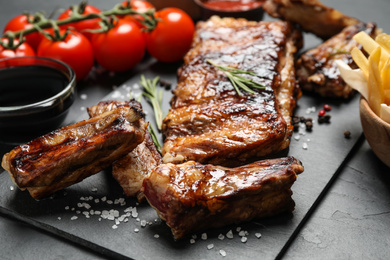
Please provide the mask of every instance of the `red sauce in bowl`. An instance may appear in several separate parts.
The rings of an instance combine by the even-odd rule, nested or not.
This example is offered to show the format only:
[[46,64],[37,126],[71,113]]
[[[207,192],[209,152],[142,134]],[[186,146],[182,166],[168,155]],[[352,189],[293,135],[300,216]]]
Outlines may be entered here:
[[244,11],[250,10],[258,8],[262,6],[264,1],[262,0],[204,0],[202,2],[204,6],[210,9],[221,11],[233,12]]

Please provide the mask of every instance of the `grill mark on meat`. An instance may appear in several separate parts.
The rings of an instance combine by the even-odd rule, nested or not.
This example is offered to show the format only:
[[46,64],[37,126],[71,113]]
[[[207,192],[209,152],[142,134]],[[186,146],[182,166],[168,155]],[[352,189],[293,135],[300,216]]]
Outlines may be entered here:
[[303,90],[317,93],[325,97],[347,98],[351,97],[354,93],[353,89],[345,83],[341,77],[340,72],[335,61],[340,60],[348,64],[351,68],[356,69],[357,67],[352,58],[350,51],[355,47],[362,48],[353,38],[354,35],[361,31],[366,31],[371,37],[375,38],[377,31],[375,23],[360,23],[346,27],[343,31],[326,41],[317,47],[308,51],[300,56],[297,62],[297,78]]
[[[295,106],[295,98],[297,94],[295,81],[293,55],[300,46],[301,35],[288,23],[280,21],[274,22],[250,22],[243,19],[215,18],[198,24],[192,48],[184,58],[185,63],[178,71],[178,83],[171,101],[171,109],[163,122],[163,132],[165,139],[163,148],[164,162],[172,162],[177,163],[189,160],[219,164],[224,164],[232,162],[231,158],[242,161],[252,157],[264,156],[285,149],[289,144],[289,139],[292,133],[291,118],[292,111]],[[246,93],[242,96],[238,95],[227,77],[219,70],[207,62],[209,59],[218,64],[256,72],[257,77],[249,76],[255,81],[265,86],[265,89],[254,89],[255,94]]]
[[[116,161],[112,165],[112,173],[114,177],[120,185],[127,196],[133,197],[137,197],[138,201],[141,202],[145,200],[144,194],[140,191],[142,187],[142,183],[144,178],[153,168],[162,163],[162,159],[160,154],[157,150],[150,133],[146,129],[144,141],[133,150],[126,155]],[[140,103],[133,99],[129,101],[114,101],[112,100],[99,102],[98,104],[87,109],[90,116],[93,117],[120,107],[135,107],[140,111],[142,111],[142,107]]]
[[18,146],[3,157],[2,165],[10,174],[11,178],[19,188],[28,190],[33,198],[38,199],[49,195],[56,191],[64,188],[96,173],[111,165],[115,161],[136,147],[144,138],[147,125],[143,120],[143,114],[137,108],[127,107],[122,107],[100,115],[57,130],[37,138],[26,144]]
[[292,211],[295,204],[291,197],[292,193],[290,188],[296,179],[297,174],[303,173],[303,167],[299,161],[292,157],[285,157],[276,159],[260,161],[236,168],[228,168],[211,165],[203,165],[192,161],[177,165],[171,164],[162,164],[155,168],[145,179],[143,185],[143,190],[150,205],[155,208],[160,218],[166,221],[176,239],[182,238],[187,235],[212,227],[218,227],[262,217],[274,215],[286,211]]

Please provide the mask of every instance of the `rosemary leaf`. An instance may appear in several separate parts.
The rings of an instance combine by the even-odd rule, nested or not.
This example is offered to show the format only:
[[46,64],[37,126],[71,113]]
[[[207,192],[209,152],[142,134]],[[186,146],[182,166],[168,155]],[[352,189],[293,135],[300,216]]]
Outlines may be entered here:
[[239,75],[240,74],[247,74],[253,76],[258,76],[252,71],[248,71],[235,68],[226,66],[218,65],[210,60],[207,60],[207,62],[216,67],[220,70],[223,71],[233,86],[239,96],[243,95],[241,91],[240,92],[240,88],[245,91],[251,94],[255,94],[255,91],[252,90],[252,88],[263,89],[265,88],[265,86],[250,79],[244,77]]
[[151,135],[153,141],[156,147],[158,152],[161,154],[161,151],[162,147],[159,141],[155,131],[154,130],[154,129],[150,123],[149,125],[149,131]]
[[154,112],[155,120],[159,131],[161,128],[163,117],[161,106],[162,98],[162,90],[158,91],[157,88],[157,84],[159,80],[159,77],[155,77],[153,80],[147,79],[146,79],[144,75],[141,75],[141,79],[140,84],[143,86],[144,90],[142,94],[144,96],[149,99],[149,101],[152,105]]

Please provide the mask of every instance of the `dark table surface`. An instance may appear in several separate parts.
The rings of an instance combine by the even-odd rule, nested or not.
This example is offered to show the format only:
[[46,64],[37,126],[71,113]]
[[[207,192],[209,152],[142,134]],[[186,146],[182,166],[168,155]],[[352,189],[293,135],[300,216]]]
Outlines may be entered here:
[[[383,164],[373,153],[362,135],[358,140],[348,158],[326,187],[314,206],[301,222],[297,228],[281,256],[288,259],[388,259],[390,255],[390,168]],[[0,259],[105,259],[106,257],[73,241],[58,236],[5,215],[0,215]],[[386,0],[365,1],[359,0],[341,0],[337,1],[325,0],[324,3],[352,16],[356,17],[364,21],[374,21],[386,32],[390,33],[390,19],[388,15],[390,8],[390,2]],[[135,75],[131,72],[117,76],[108,76],[99,80],[90,80],[78,83],[78,97],[71,109],[67,121],[71,122],[77,114],[84,113],[84,107],[93,105],[112,91],[114,86],[118,86]],[[54,0],[50,1],[38,0],[33,1],[23,0],[1,2],[0,13],[0,29],[4,26],[9,19],[27,10],[32,12],[44,10],[48,13],[57,8],[64,8],[79,1],[68,1]],[[103,10],[111,8],[117,1],[100,0],[90,2]]]

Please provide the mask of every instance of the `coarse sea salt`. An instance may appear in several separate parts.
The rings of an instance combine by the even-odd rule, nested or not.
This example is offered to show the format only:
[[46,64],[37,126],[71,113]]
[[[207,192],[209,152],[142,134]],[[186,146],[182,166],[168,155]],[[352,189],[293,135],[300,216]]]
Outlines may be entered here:
[[208,251],[209,250],[213,248],[214,248],[214,244],[210,244],[208,245],[207,246]]
[[229,230],[227,234],[226,235],[227,238],[232,239],[234,236],[232,230]]
[[225,250],[221,250],[219,251],[220,255],[222,255],[224,258],[227,254]]

